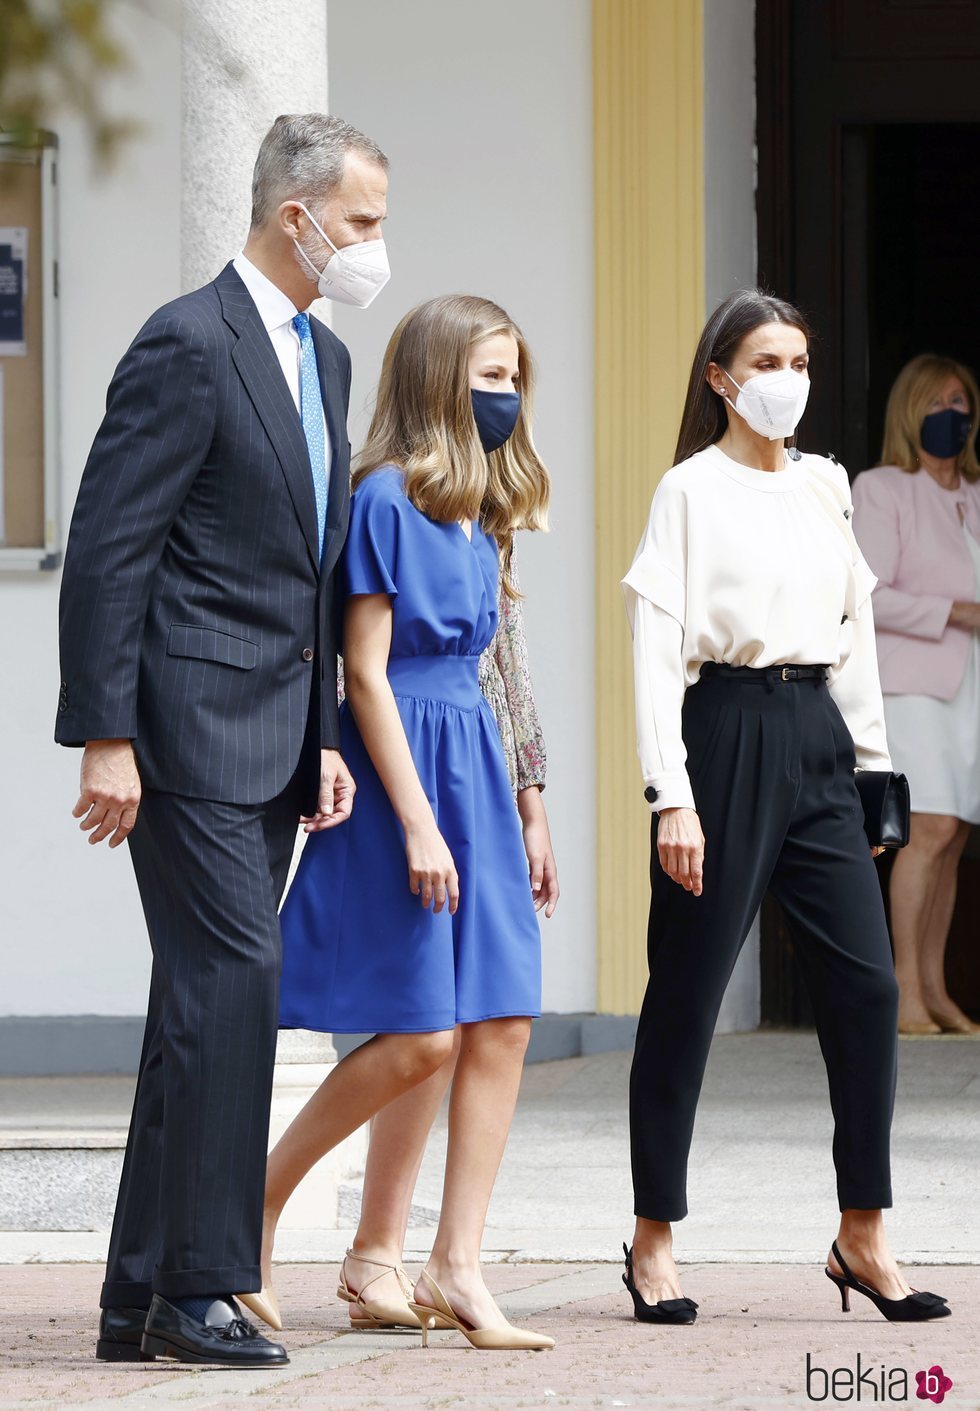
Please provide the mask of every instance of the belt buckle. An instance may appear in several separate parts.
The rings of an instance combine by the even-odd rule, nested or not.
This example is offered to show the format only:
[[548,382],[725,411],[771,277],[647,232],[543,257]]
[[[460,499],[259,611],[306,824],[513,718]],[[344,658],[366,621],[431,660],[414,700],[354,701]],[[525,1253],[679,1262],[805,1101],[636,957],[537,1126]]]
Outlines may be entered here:
[[794,669],[784,666],[781,670],[780,675],[780,679],[785,683],[795,678],[795,670],[791,676],[790,672]]

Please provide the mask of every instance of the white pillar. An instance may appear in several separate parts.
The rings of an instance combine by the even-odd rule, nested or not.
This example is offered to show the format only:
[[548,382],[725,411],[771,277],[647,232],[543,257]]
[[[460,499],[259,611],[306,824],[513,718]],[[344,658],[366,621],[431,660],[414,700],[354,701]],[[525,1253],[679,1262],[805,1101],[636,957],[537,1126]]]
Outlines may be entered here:
[[183,289],[193,289],[209,281],[243,245],[249,224],[252,165],[262,136],[281,112],[327,111],[326,0],[183,0],[182,77],[182,234],[181,267]]
[[[279,113],[327,110],[326,0],[182,0],[182,166],[181,277],[185,291],[210,282],[244,244],[250,220],[251,172],[260,141]],[[329,1035],[299,1031],[282,1031],[278,1042],[269,1141],[274,1143],[338,1060]],[[331,1228],[337,1224],[338,1183],[363,1171],[367,1129],[363,1129],[317,1165],[288,1202],[281,1222],[285,1228]],[[320,302],[316,311],[321,317],[328,313]]]
[[[337,1062],[337,1055],[329,1035],[302,1030],[281,1030],[278,1040],[270,1126],[270,1149]],[[287,1203],[280,1221],[280,1228],[311,1230],[337,1227],[340,1183],[363,1173],[366,1152],[367,1130],[366,1126],[323,1158],[301,1183]]]

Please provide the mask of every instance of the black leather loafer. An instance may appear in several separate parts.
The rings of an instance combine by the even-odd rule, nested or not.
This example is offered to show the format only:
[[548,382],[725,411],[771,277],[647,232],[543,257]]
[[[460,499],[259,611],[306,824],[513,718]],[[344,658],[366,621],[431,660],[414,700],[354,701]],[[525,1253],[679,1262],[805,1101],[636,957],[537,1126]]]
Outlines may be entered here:
[[254,1326],[245,1320],[231,1297],[214,1300],[203,1321],[191,1317],[157,1293],[151,1302],[141,1343],[142,1351],[149,1356],[170,1358],[186,1363],[235,1367],[276,1367],[289,1364],[284,1347],[262,1337]]
[[107,1361],[146,1361],[153,1360],[152,1354],[142,1352],[141,1345],[148,1310],[126,1307],[111,1307],[101,1310],[98,1340],[96,1346],[96,1359]]

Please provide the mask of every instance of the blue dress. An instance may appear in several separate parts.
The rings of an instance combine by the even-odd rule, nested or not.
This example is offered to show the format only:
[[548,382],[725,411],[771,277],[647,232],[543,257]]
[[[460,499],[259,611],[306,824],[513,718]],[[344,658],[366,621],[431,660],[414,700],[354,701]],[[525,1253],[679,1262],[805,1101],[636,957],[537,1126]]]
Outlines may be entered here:
[[400,470],[387,466],[365,478],[354,495],[342,569],[346,595],[387,593],[392,599],[392,638],[387,672],[418,774],[459,874],[460,898],[456,916],[426,910],[410,891],[403,833],[346,702],[341,709],[341,752],[358,785],[352,815],[344,825],[309,836],[281,915],[283,951],[279,1025],[332,1032],[427,1032],[496,1017],[540,1014],[540,938],[521,833],[497,725],[478,685],[478,658],[495,633],[497,617],[498,557],[495,540],[474,524],[471,542],[459,524],[432,521],[407,500]]

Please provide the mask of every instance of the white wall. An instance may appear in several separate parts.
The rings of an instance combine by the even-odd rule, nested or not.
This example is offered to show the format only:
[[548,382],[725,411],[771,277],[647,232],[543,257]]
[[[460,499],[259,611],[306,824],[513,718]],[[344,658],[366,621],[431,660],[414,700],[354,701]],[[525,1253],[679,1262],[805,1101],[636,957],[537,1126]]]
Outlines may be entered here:
[[532,668],[549,750],[548,805],[563,889],[558,914],[544,925],[545,1009],[566,1011],[594,1009],[594,912],[595,908],[592,395],[591,33],[589,0],[498,0],[491,6],[442,0],[328,0],[329,89],[332,109],[378,140],[392,159],[388,230],[393,281],[368,311],[335,308],[333,326],[353,355],[352,442],[360,444],[385,342],[401,314],[422,299],[454,290],[485,294],[503,304],[526,332],[540,368],[536,437],[556,483],[550,536],[525,536],[519,544]]
[[[58,693],[57,610],[60,574],[0,574],[0,732],[5,800],[0,808],[0,857],[3,951],[0,1014],[134,1014],[144,1010],[150,956],[127,849],[90,848],[69,813],[78,793],[79,754],[52,743]],[[146,315],[179,292],[180,142],[180,40],[175,28],[120,0],[113,7],[112,26],[132,59],[131,72],[103,83],[104,98],[115,112],[139,120],[144,130],[106,177],[96,178],[80,123],[68,116],[50,123],[59,135],[63,480],[63,533],[114,367]]]
[[[755,0],[704,0],[705,270],[706,313],[710,313],[732,290],[756,284],[756,227],[755,204],[756,174],[755,120]],[[756,919],[739,958],[724,998],[717,1027],[721,1033],[756,1028],[760,1017],[759,923]]]

